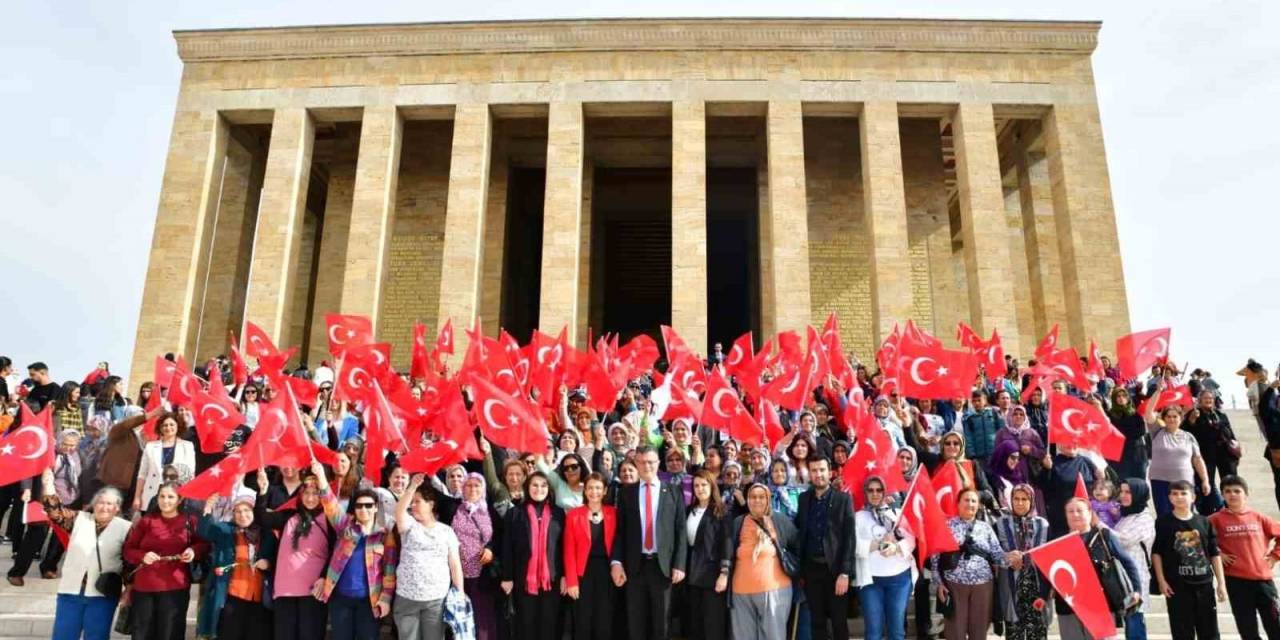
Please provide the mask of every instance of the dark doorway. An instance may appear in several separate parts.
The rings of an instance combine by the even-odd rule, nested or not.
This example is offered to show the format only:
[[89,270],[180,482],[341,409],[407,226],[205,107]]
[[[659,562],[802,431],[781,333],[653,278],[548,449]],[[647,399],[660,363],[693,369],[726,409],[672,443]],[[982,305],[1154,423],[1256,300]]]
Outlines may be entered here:
[[601,302],[601,313],[590,315],[601,319],[600,326],[593,327],[597,336],[604,332],[617,333],[623,342],[643,332],[659,339],[659,325],[671,323],[671,172],[669,168],[598,168],[594,170],[591,252],[600,252],[593,261],[599,271],[590,278],[591,286],[602,288],[590,298]]
[[748,331],[754,331],[757,350],[761,341],[759,318],[759,226],[757,169],[753,167],[741,168],[709,168],[707,177],[708,333],[708,347],[720,341],[727,352],[733,340]]
[[522,343],[530,339],[533,331],[538,325],[539,315],[545,188],[545,168],[511,168],[509,168],[505,239],[502,298],[500,310],[500,323],[505,330]]

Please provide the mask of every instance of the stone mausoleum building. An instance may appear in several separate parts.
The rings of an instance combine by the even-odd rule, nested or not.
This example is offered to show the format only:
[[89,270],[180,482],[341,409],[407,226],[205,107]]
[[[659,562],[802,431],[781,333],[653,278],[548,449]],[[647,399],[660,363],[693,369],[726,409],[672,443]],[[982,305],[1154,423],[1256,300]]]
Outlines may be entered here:
[[147,380],[154,355],[172,350],[197,361],[226,351],[227,335],[252,320],[314,367],[326,351],[324,312],[368,314],[405,364],[415,319],[435,328],[450,316],[460,329],[479,316],[487,333],[504,327],[523,342],[535,326],[584,344],[589,332],[630,335],[671,323],[698,351],[752,329],[758,336],[817,322],[838,311],[845,345],[865,360],[893,324],[909,317],[949,339],[958,319],[985,333],[999,327],[1007,352],[1024,354],[1056,322],[1069,342],[1082,348],[1091,336],[1106,344],[1130,327],[1091,60],[1100,23],[841,19],[619,19],[416,24],[181,31],[174,33],[183,70],[147,273],[131,381]]

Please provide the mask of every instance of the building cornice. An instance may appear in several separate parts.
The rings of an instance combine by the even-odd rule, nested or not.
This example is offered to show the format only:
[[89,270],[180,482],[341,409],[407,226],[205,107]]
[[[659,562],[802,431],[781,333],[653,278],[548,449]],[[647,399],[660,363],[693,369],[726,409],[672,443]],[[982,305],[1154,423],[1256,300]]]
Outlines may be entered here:
[[836,51],[1006,52],[1090,54],[1096,46],[1100,22],[865,19],[706,19],[597,19],[325,26],[174,31],[179,57],[185,62],[353,57],[603,51],[741,51],[745,50]]

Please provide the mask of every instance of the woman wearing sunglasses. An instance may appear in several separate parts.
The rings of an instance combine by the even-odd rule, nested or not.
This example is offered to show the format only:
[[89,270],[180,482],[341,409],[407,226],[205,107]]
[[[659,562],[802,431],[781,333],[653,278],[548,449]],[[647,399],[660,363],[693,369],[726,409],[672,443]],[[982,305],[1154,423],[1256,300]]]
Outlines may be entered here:
[[395,594],[398,541],[385,524],[379,521],[379,499],[371,488],[359,488],[352,494],[349,513],[342,513],[319,463],[313,463],[326,515],[337,534],[328,568],[315,593],[316,599],[329,604],[330,637],[336,640],[353,640],[357,638],[377,638],[379,633],[379,620],[390,613]]

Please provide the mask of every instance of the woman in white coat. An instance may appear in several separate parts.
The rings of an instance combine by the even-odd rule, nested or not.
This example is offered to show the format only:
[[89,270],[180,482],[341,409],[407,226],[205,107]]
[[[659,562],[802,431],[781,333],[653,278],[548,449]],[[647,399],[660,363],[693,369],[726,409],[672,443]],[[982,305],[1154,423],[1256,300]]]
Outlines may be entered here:
[[179,412],[168,412],[161,415],[155,423],[155,432],[158,439],[146,443],[139,467],[133,504],[134,513],[139,513],[149,505],[151,499],[157,492],[163,481],[163,468],[168,465],[183,465],[190,470],[196,469],[194,446],[191,442],[180,437],[186,428],[185,421]]

